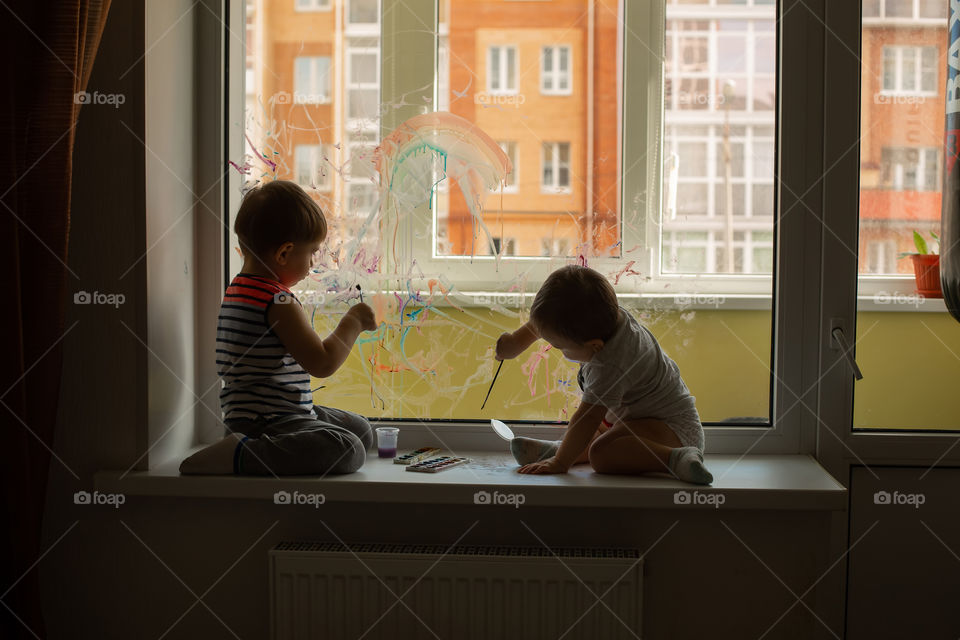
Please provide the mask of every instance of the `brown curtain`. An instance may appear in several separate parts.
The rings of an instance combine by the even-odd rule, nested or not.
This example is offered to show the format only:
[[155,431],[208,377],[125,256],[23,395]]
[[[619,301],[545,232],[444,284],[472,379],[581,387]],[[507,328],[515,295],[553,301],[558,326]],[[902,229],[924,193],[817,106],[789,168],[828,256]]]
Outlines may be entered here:
[[41,529],[48,470],[51,459],[61,374],[61,342],[67,293],[72,286],[66,271],[74,132],[80,105],[74,96],[86,88],[111,0],[7,0],[0,6],[1,42],[6,71],[0,107],[0,299],[3,310],[2,359],[0,366],[0,423],[3,427],[0,463],[7,514],[3,528],[6,541],[1,550],[3,589],[0,635],[4,638],[45,638],[36,565],[42,556]]

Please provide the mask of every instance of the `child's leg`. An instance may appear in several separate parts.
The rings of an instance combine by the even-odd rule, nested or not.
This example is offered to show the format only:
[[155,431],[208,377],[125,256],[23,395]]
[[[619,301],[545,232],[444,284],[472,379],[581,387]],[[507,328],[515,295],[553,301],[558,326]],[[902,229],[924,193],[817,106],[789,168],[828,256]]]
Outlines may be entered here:
[[592,444],[589,453],[590,463],[597,472],[616,474],[637,474],[647,472],[663,472],[688,482],[708,485],[712,480],[712,475],[706,470],[700,449],[693,446],[684,446],[675,432],[664,421],[653,419],[640,419],[620,422]]
[[372,449],[375,443],[374,432],[368,420],[364,417],[356,413],[339,409],[315,405],[314,409],[319,421],[345,428],[360,439],[366,451]]
[[[542,440],[520,436],[515,438],[511,442],[511,450],[518,464],[524,465],[543,460],[555,455],[560,445],[561,441]],[[610,427],[606,422],[599,424],[598,429],[584,450],[573,464],[589,462],[588,453],[591,444]]]
[[311,475],[342,474],[355,472],[362,466],[366,458],[366,446],[359,436],[346,427],[319,419],[303,417],[287,417],[269,425],[260,437],[244,441],[237,458],[237,472],[246,475]]

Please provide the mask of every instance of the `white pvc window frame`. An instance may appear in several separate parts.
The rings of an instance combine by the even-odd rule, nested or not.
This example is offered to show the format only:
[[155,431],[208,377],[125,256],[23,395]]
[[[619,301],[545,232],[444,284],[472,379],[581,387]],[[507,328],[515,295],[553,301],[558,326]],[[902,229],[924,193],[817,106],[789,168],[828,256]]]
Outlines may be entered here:
[[486,56],[486,86],[488,95],[518,95],[519,61],[519,48],[512,44],[497,44],[488,46]]
[[[541,46],[541,68],[540,91],[543,95],[564,96],[573,95],[573,57],[571,45],[562,44]],[[561,69],[561,61],[565,61],[566,69]],[[561,87],[561,81],[565,81],[566,87]]]

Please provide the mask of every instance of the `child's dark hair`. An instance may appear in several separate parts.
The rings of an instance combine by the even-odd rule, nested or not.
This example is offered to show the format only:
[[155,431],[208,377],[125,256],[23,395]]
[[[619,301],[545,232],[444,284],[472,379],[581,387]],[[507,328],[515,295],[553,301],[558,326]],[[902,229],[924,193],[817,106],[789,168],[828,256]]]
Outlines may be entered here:
[[244,253],[250,252],[259,257],[264,257],[287,242],[308,242],[325,240],[327,233],[327,223],[320,207],[297,183],[281,180],[274,180],[253,188],[245,194],[235,220],[234,229]]
[[581,344],[593,339],[609,340],[616,330],[619,319],[619,306],[615,291],[607,279],[597,271],[581,265],[568,265],[551,273],[536,294],[530,310],[530,318],[539,329],[545,327],[564,337]]

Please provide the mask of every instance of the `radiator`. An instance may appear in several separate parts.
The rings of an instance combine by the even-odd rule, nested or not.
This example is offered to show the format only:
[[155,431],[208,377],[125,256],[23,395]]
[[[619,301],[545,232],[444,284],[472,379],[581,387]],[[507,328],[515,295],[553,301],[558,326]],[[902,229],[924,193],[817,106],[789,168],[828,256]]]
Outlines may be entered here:
[[510,638],[537,639],[608,639],[641,637],[642,585],[642,557],[635,549],[561,549],[467,546],[455,547],[377,544],[346,546],[330,543],[282,542],[269,551],[271,637],[275,640],[371,640],[390,639],[497,640]]

